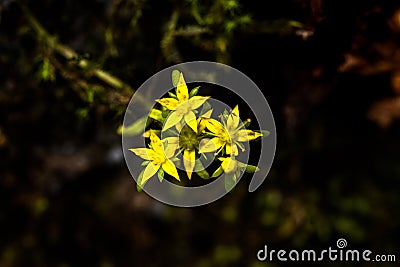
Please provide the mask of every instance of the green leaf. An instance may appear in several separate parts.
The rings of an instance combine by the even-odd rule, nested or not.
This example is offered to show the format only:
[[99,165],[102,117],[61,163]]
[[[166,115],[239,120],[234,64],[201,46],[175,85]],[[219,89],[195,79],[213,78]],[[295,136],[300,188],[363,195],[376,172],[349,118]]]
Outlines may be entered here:
[[146,166],[151,162],[147,160],[145,162],[144,160],[141,164],[141,166]]
[[260,170],[257,166],[251,165],[247,165],[245,171],[248,173],[254,173]]
[[263,136],[261,137],[266,137],[270,135],[270,131],[266,130],[254,130],[254,132],[260,132]]
[[164,119],[168,116],[171,111],[167,109],[163,109],[162,114],[163,119]]
[[238,165],[238,169],[241,169],[239,170],[244,171],[248,173],[254,173],[260,170],[257,166],[251,165],[246,164],[238,161],[237,163]]
[[227,173],[226,172],[224,181],[225,183],[225,190],[228,192],[232,190],[236,184],[236,177],[235,173],[231,172],[233,173]]
[[168,137],[172,137],[179,136],[179,134],[177,130],[173,128],[169,128],[169,129],[163,132],[163,138]]
[[93,103],[94,99],[94,92],[93,90],[89,90],[87,93],[87,99],[88,103]]
[[222,166],[220,166],[212,175],[211,177],[214,178],[219,177],[223,172]]
[[235,171],[234,181],[237,182],[237,178],[240,177],[244,170],[240,168],[237,168],[236,173]]
[[203,116],[206,113],[210,110],[212,109],[211,103],[210,105],[207,101],[203,103],[202,108],[199,114],[199,117]]
[[169,96],[175,99],[177,99],[177,95],[172,92],[168,92]]
[[297,28],[303,28],[304,26],[301,22],[293,20],[291,20],[287,23],[292,27]]
[[138,135],[143,133],[148,121],[148,116],[143,116],[130,125],[126,127],[122,125],[118,130],[118,134],[122,134],[130,136],[133,136]]
[[155,120],[159,121],[163,121],[164,119],[162,115],[163,115],[161,110],[156,109],[152,109],[149,114],[149,117]]
[[180,76],[181,72],[178,70],[173,70],[171,76],[172,84],[175,88],[176,87],[179,81]]
[[210,178],[209,174],[206,170],[202,170],[195,173],[200,177],[205,180],[208,180]]
[[194,173],[195,171],[197,175],[203,179],[208,179],[210,178],[209,174],[205,169],[203,165],[200,161],[201,160],[196,160],[195,162]]
[[53,65],[50,62],[48,58],[45,58],[43,61],[40,72],[39,77],[41,80],[46,81],[54,81],[55,79],[55,69]]
[[171,161],[176,162],[180,162],[180,159],[177,157],[173,157],[175,158],[171,158]]
[[200,87],[201,86],[198,86],[194,88],[190,91],[189,96],[190,98],[197,95],[198,91]]
[[137,190],[138,192],[142,192],[143,188],[144,187],[140,186],[143,176],[144,172],[144,170],[142,170],[142,171],[139,175],[137,181]]
[[82,119],[87,119],[87,118],[89,114],[89,112],[88,108],[80,108],[75,111],[77,115],[78,116]]
[[165,172],[164,171],[162,168],[159,168],[157,174],[159,181],[162,182],[163,181]]

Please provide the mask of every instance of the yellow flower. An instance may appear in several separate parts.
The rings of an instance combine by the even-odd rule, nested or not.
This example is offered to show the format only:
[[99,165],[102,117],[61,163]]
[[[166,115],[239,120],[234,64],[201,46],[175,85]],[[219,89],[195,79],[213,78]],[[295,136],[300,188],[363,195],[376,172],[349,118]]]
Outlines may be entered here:
[[213,111],[214,110],[210,109],[202,115],[197,119],[198,128],[198,132],[201,133],[205,132],[206,127],[207,123],[207,122],[210,118]]
[[150,143],[149,148],[136,148],[128,149],[138,156],[146,160],[150,161],[144,170],[142,180],[137,182],[142,186],[161,168],[170,175],[179,181],[180,179],[176,168],[174,164],[171,160],[174,156],[174,154],[177,148],[178,144],[174,139],[168,138],[161,140],[152,130],[150,133]]
[[225,157],[227,158],[220,157],[219,160],[222,161],[221,166],[221,167],[225,173],[230,173],[234,171],[236,171],[238,165],[238,161],[233,157]]
[[207,119],[206,128],[211,131],[211,133],[214,137],[204,142],[200,146],[199,153],[204,153],[213,152],[219,150],[216,154],[225,147],[226,154],[236,156],[238,155],[238,148],[239,146],[243,152],[245,147],[240,143],[250,141],[262,136],[262,134],[251,130],[243,129],[244,125],[240,123],[239,110],[237,105],[228,116],[226,120],[221,120],[223,124],[214,119]]
[[170,110],[172,110],[172,112],[168,117],[163,127],[163,131],[164,131],[180,123],[182,119],[186,122],[193,131],[197,133],[197,123],[195,114],[193,111],[201,106],[209,97],[197,96],[189,97],[188,89],[182,73],[181,72],[179,80],[177,85],[176,92],[177,99],[173,98],[165,98],[157,100],[158,103]]
[[190,180],[195,167],[196,153],[196,148],[198,148],[199,141],[198,140],[199,136],[204,130],[206,126],[206,120],[210,118],[213,110],[210,109],[198,118],[197,121],[198,133],[195,133],[189,128],[185,125],[182,129],[182,125],[179,123],[175,126],[180,133],[179,142],[180,147],[183,149],[183,163],[189,179]]

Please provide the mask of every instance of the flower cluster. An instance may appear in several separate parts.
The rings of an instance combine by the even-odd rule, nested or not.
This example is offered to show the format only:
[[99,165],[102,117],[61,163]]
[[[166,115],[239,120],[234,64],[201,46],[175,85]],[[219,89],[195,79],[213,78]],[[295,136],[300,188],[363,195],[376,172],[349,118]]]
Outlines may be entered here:
[[[142,188],[147,181],[157,173],[161,183],[166,173],[181,182],[177,168],[182,162],[189,181],[194,173],[204,179],[215,178],[225,173],[225,181],[226,189],[230,190],[234,185],[237,179],[244,171],[252,173],[259,169],[255,166],[240,162],[236,158],[240,152],[246,151],[243,143],[255,140],[266,135],[269,131],[254,131],[246,128],[250,123],[249,119],[242,123],[239,116],[239,107],[237,106],[229,112],[225,110],[218,120],[212,118],[213,108],[208,102],[209,96],[197,96],[199,86],[189,91],[182,72],[175,70],[172,74],[172,83],[176,88],[175,93],[169,92],[169,97],[156,100],[159,104],[159,108],[153,108],[148,117],[159,123],[162,129],[150,129],[144,133],[144,137],[149,138],[148,148],[133,148],[129,150],[146,161],[141,164],[146,167],[141,172],[138,179],[138,190]],[[207,158],[210,152],[221,162],[211,176],[203,166],[201,158]],[[181,160],[178,155],[182,155]]]

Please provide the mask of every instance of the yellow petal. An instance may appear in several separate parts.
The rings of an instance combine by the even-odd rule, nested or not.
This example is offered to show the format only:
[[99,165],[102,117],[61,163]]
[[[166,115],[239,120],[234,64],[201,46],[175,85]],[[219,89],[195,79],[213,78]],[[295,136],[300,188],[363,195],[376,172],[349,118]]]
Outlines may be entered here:
[[206,127],[212,132],[216,134],[223,130],[224,130],[224,126],[221,123],[214,119],[208,119],[207,122]]
[[231,144],[227,143],[226,146],[226,154],[236,156],[238,155],[238,150],[237,145],[233,143]]
[[179,145],[179,137],[177,136],[170,136],[172,137],[167,137],[162,140],[165,141],[169,144],[167,145],[174,144]]
[[189,179],[191,179],[191,177],[195,164],[195,151],[193,150],[185,150],[184,153],[183,158],[185,169],[187,173]]
[[237,141],[242,142],[250,141],[253,140],[257,139],[257,138],[262,136],[262,134],[258,132],[255,132],[251,130],[246,130],[242,129],[244,130],[239,130],[237,134],[238,134],[237,137],[238,135]]
[[166,172],[170,175],[177,179],[179,182],[180,180],[176,167],[172,161],[167,159],[161,166],[165,172]]
[[152,148],[152,149],[156,154],[163,155],[163,147],[162,143],[160,139],[153,130],[150,134],[150,144]]
[[212,114],[213,110],[214,109],[211,109],[209,110],[202,115],[200,116],[203,118],[210,118]]
[[183,127],[183,126],[181,122],[177,123],[175,126],[177,131],[180,132],[181,132],[181,131]]
[[220,140],[220,138],[216,137],[215,137],[211,139],[204,139],[200,142],[199,147],[199,153],[205,153],[214,152],[216,151],[224,145],[225,143]]
[[157,133],[155,134],[160,135],[161,131],[159,130],[155,130],[149,129],[151,130],[146,131],[143,133],[143,137],[148,138],[149,138],[152,132]]
[[233,158],[220,158],[218,159],[223,159],[221,166],[224,171],[224,172],[229,173],[235,171],[237,166],[237,161]]
[[181,72],[180,77],[177,86],[176,93],[177,97],[179,101],[179,102],[183,102],[188,100],[189,97],[188,90],[187,86],[182,73]]
[[239,116],[239,109],[237,104],[233,110],[232,109],[232,114],[235,114],[238,118]]
[[154,152],[153,150],[146,148],[134,148],[130,149],[128,149],[137,155],[138,156],[146,160],[152,160],[152,157],[153,159],[155,153]]
[[172,127],[177,124],[182,120],[183,116],[183,115],[179,113],[174,111],[168,116],[166,121],[163,126],[162,131],[164,131]]
[[197,119],[198,128],[198,132],[203,133],[206,127],[207,123],[207,119],[205,118],[200,117],[200,118]]
[[151,161],[146,167],[143,174],[142,180],[140,181],[140,185],[144,185],[147,181],[148,180],[157,172],[160,166],[159,164],[153,164]]
[[237,129],[239,125],[240,120],[239,113],[238,105],[236,105],[236,106],[232,111],[232,113],[228,116],[227,123],[227,128],[233,130],[233,129]]
[[170,110],[175,110],[179,103],[179,101],[173,98],[161,98],[163,99],[155,100],[163,106]]
[[164,145],[164,149],[165,157],[168,158],[172,158],[174,155],[176,150],[178,149],[179,145],[179,137],[168,137],[164,139],[163,138]]
[[185,122],[187,123],[190,128],[192,128],[195,133],[197,133],[197,122],[195,114],[191,111],[185,115],[184,118]]
[[189,99],[189,104],[192,110],[195,109],[199,108],[209,97],[199,96],[193,96],[193,97]]

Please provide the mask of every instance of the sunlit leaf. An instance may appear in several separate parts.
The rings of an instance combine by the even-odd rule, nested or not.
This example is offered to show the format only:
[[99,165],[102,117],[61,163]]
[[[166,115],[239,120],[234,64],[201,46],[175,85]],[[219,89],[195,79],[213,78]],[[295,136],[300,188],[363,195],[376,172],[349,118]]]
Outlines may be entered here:
[[142,186],[157,172],[160,167],[160,165],[159,164],[155,164],[152,162],[148,164],[144,170],[142,179],[140,185]]
[[247,165],[245,171],[248,173],[254,173],[259,171],[260,169],[256,166],[251,165]]
[[197,175],[201,177],[203,179],[208,179],[210,178],[209,174],[205,169],[203,165],[200,161],[201,160],[197,160],[195,163],[195,167],[194,169]]
[[175,95],[174,93],[169,91],[168,94],[171,98],[177,99],[176,93]]
[[123,134],[129,136],[133,136],[138,135],[143,133],[147,123],[148,117],[149,116],[144,116],[138,119],[130,125],[126,127],[125,126],[121,126],[118,130],[118,134]]
[[262,137],[266,137],[270,135],[270,131],[266,130],[255,130],[255,132],[260,132],[262,135]]
[[144,160],[141,164],[141,166],[146,166],[152,161],[147,160],[145,162]]
[[172,85],[175,87],[176,87],[179,81],[180,76],[181,72],[178,70],[173,70],[171,76]]
[[230,172],[232,173],[226,173],[224,179],[225,189],[227,192],[231,191],[234,187],[236,183],[236,177],[234,172]]
[[165,175],[163,168],[159,168],[158,172],[157,173],[159,181],[162,182],[164,178],[164,173]]
[[137,191],[140,192],[144,189],[143,188],[141,185],[143,177],[144,171],[143,169],[142,171],[139,175],[137,181]]
[[189,96],[190,98],[197,95],[198,91],[200,87],[201,86],[198,86],[194,88],[190,91]]
[[237,164],[238,162],[238,167],[248,173],[254,173],[260,170],[257,166],[246,164],[238,161]]
[[205,114],[211,110],[212,110],[212,108],[211,103],[210,105],[207,101],[205,102],[204,102],[201,110],[199,114],[199,117],[203,116]]
[[212,176],[210,177],[214,178],[219,177],[223,172],[223,170],[221,166],[212,174]]
[[164,120],[163,115],[161,110],[156,109],[152,109],[149,114],[149,117],[153,119],[158,121],[162,121]]

